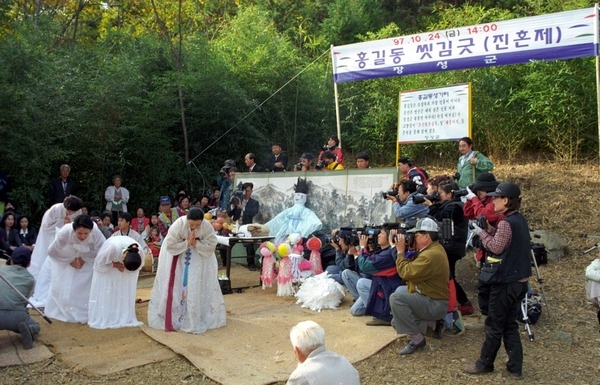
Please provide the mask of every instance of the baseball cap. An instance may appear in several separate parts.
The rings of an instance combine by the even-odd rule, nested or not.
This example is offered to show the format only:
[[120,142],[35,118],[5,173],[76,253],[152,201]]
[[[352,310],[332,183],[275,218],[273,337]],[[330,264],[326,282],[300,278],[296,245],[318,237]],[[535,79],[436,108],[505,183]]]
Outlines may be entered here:
[[171,204],[171,200],[169,196],[161,196],[159,200],[159,202],[161,205],[164,204]]
[[503,182],[499,184],[494,192],[487,193],[487,196],[497,197],[501,197],[518,198],[521,193],[519,186],[511,182]]
[[14,263],[19,265],[26,266],[30,263],[31,259],[31,252],[28,248],[24,247],[17,247],[17,248],[13,250],[11,257]]
[[407,231],[408,232],[438,232],[438,225],[436,221],[430,218],[421,218],[416,222],[416,226],[413,228]]

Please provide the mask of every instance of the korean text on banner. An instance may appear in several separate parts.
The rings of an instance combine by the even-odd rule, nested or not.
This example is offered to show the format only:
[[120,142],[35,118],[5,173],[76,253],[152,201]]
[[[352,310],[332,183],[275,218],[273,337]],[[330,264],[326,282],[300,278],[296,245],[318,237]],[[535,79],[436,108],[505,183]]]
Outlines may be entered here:
[[598,9],[594,7],[584,9],[482,24],[472,26],[384,39],[341,46],[332,47],[334,79],[335,83],[414,74],[524,63],[533,60],[560,60],[597,55],[598,43]]

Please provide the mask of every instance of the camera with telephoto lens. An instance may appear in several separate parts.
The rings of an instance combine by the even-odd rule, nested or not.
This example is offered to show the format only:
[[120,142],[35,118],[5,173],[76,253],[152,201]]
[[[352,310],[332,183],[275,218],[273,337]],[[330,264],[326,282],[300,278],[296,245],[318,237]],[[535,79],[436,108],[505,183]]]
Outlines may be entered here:
[[398,194],[398,188],[392,188],[386,191],[381,193],[383,199],[387,199],[388,194],[390,196],[396,197]]
[[324,168],[325,166],[325,164],[323,160],[320,160],[316,163],[315,168],[316,170],[320,170]]
[[459,198],[465,196],[469,194],[469,191],[466,189],[461,189],[459,190],[453,190],[452,193],[454,199]]
[[412,197],[413,201],[413,203],[417,204],[421,204],[425,202],[425,198],[433,203],[440,201],[440,198],[439,193],[435,192],[434,193],[427,195],[424,196],[420,195],[415,195]]
[[302,163],[297,163],[295,166],[295,170],[298,171],[302,171],[302,167],[303,167]]

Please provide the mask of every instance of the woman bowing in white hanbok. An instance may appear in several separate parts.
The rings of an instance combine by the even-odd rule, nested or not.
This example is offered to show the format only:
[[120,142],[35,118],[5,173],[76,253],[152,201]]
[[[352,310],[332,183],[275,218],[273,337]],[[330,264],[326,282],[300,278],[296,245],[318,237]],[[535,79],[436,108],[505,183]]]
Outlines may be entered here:
[[155,278],[148,310],[148,322],[151,327],[168,331],[180,331],[192,333],[202,333],[208,330],[225,326],[226,322],[225,306],[217,276],[217,260],[214,252],[217,240],[210,223],[205,220],[203,210],[193,206],[186,216],[178,218],[171,226],[162,244],[157,274]]
[[135,308],[137,282],[140,270],[144,263],[144,259],[140,255],[143,250],[142,246],[132,238],[127,236],[120,236],[108,238],[101,248],[94,262],[94,269],[89,300],[88,325],[93,328],[99,329],[133,327],[140,326],[144,324],[137,320]]
[[80,214],[83,203],[81,199],[75,196],[67,196],[62,203],[55,204],[48,209],[43,216],[35,247],[32,253],[31,259],[31,263],[27,270],[35,277],[36,284],[33,295],[29,300],[35,307],[45,307],[51,279],[50,274],[50,262],[47,257],[49,245],[54,241],[58,229],[62,228],[66,224],[70,224]]
[[74,221],[72,226],[65,226],[60,230],[48,250],[51,268],[51,280],[50,289],[46,303],[45,313],[48,317],[67,322],[87,323],[88,317],[88,305],[95,257],[106,239],[92,219],[86,215],[79,215]]

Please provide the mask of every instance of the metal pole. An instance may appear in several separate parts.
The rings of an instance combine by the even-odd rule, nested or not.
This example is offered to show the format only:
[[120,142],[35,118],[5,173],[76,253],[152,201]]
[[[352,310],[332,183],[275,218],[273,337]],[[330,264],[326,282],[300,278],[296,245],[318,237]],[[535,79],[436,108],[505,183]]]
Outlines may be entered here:
[[[339,148],[342,149],[341,125],[340,117],[339,104],[339,97],[337,85],[337,84],[334,77],[334,92],[335,104],[336,118],[337,136],[339,140]],[[331,50],[332,60],[333,65],[335,65],[335,61],[333,55],[334,54],[333,49],[333,45],[330,46]]]

